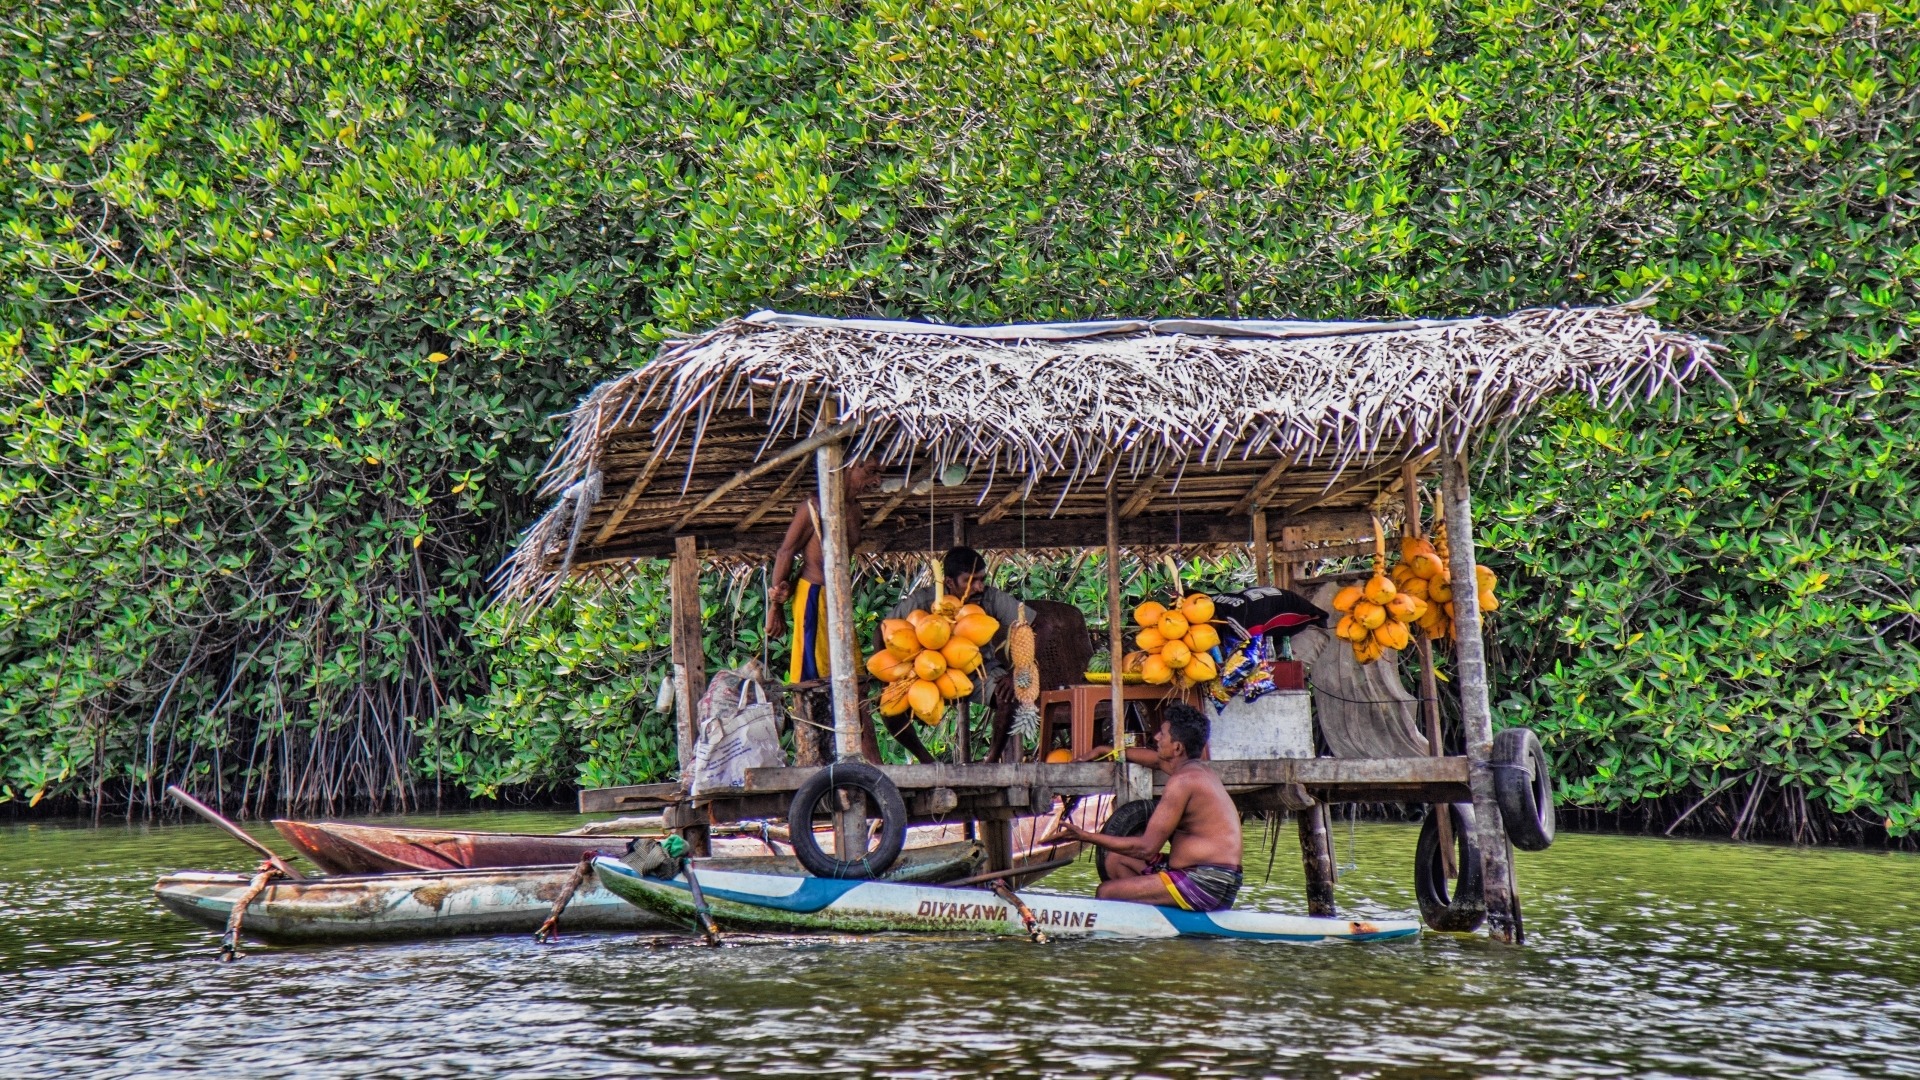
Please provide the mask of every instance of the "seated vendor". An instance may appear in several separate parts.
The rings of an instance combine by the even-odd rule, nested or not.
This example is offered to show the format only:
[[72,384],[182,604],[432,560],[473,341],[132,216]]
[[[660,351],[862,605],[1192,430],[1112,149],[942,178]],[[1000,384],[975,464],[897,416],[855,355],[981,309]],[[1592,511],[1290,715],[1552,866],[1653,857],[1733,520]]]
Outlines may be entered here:
[[[974,691],[960,706],[977,704],[989,706],[992,716],[989,750],[985,760],[994,763],[1003,755],[1008,738],[1015,701],[1006,648],[1008,632],[1018,617],[1020,601],[989,584],[985,560],[976,550],[957,546],[945,554],[942,566],[944,594],[979,606],[1000,624],[990,643],[982,650],[983,662],[979,670],[971,675]],[[930,609],[935,601],[935,590],[930,584],[907,594],[885,617],[892,619],[905,618],[911,611]],[[905,747],[923,761],[934,760],[920,747],[920,739],[911,729],[911,716],[903,716],[888,726]],[[906,728],[905,737],[894,727],[897,722]]]
[[1242,838],[1239,811],[1214,771],[1200,761],[1209,737],[1209,721],[1203,712],[1180,701],[1167,705],[1163,721],[1155,734],[1154,749],[1134,748],[1127,751],[1129,761],[1157,768],[1169,775],[1162,795],[1142,835],[1125,837],[1089,832],[1063,818],[1058,829],[1043,841],[1073,840],[1098,846],[1111,853],[1106,865],[1112,877],[1100,886],[1097,894],[1100,899],[1125,900],[1199,911],[1218,911],[1230,908],[1242,884]]

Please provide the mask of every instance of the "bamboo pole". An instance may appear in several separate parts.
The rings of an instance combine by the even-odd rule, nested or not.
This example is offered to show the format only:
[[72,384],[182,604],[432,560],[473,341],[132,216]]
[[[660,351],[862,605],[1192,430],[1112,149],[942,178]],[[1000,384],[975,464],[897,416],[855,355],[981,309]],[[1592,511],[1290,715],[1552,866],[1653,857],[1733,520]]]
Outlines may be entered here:
[[[1430,756],[1445,756],[1439,705],[1437,679],[1432,641],[1423,631],[1415,629],[1414,636],[1420,667],[1420,697]],[[1402,477],[1405,518],[1402,534],[1410,539],[1423,536],[1421,520],[1422,508],[1418,485],[1419,467],[1409,461],[1403,468]],[[1436,817],[1444,873],[1450,879],[1457,877],[1455,847],[1452,831],[1452,816],[1441,803],[1428,808]]]
[[1119,527],[1120,520],[1117,493],[1110,483],[1106,495],[1106,549],[1110,666],[1113,672],[1110,685],[1113,743],[1117,757],[1115,768],[1113,809],[1126,803],[1151,798],[1151,774],[1143,767],[1130,764],[1125,757],[1125,684],[1121,674],[1121,659],[1124,655],[1124,628],[1121,598]]
[[1496,798],[1490,761],[1493,739],[1487,670],[1475,579],[1475,554],[1467,456],[1463,449],[1459,455],[1443,454],[1443,500],[1447,518],[1451,580],[1457,584],[1453,592],[1456,669],[1475,818],[1482,861],[1482,877],[1490,936],[1511,943],[1521,934],[1511,888],[1511,867],[1509,847]]
[[[852,553],[848,537],[843,445],[835,440],[817,448],[816,455],[824,584],[824,615],[827,634],[836,759],[842,761],[862,761],[859,687],[855,669],[857,652],[850,567]],[[865,800],[856,794],[834,815],[837,858],[857,859],[867,848]]]
[[[697,735],[697,707],[706,690],[706,678],[701,605],[699,591],[699,562],[696,536],[686,535],[675,537],[675,550],[670,569],[670,642],[676,706],[676,747],[683,785],[690,790]],[[707,854],[708,827],[700,824],[683,830],[683,837],[698,856]]]

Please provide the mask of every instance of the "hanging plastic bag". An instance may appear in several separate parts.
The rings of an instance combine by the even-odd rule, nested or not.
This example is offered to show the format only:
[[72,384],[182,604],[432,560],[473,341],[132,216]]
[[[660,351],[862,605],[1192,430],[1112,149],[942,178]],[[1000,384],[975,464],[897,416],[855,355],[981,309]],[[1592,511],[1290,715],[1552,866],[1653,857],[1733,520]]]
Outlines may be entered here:
[[699,706],[699,728],[692,772],[691,794],[697,798],[725,791],[744,789],[747,769],[784,766],[786,762],[779,743],[776,712],[760,679],[748,671],[729,671],[718,674]]

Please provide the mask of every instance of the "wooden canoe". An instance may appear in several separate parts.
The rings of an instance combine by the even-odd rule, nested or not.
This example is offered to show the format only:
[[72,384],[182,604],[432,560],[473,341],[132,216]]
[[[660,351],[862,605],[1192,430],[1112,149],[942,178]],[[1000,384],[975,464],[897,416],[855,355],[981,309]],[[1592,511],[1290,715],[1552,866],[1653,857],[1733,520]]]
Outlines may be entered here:
[[[577,865],[555,865],[328,877],[270,884],[248,907],[242,930],[248,938],[279,944],[415,939],[469,934],[529,933],[540,926]],[[188,871],[162,877],[154,887],[157,900],[170,911],[218,930],[224,928],[233,906],[249,884],[249,874]],[[623,901],[591,877],[575,892],[560,921],[561,931],[609,931],[686,926]],[[890,880],[952,881],[977,871],[982,856],[978,844],[963,842],[908,850],[890,873]],[[791,856],[711,859],[734,875],[805,874]]]
[[[336,876],[576,864],[587,853],[621,856],[630,837],[623,835],[556,835],[456,830],[275,819],[272,824],[286,840],[323,871]],[[1015,818],[1013,844],[1016,866],[1074,856],[1080,845],[1039,846],[1037,842],[1052,822],[1048,815]],[[780,828],[767,839],[759,835],[715,835],[710,842],[713,858],[744,858],[791,854]],[[911,827],[906,843],[909,849],[956,843],[966,840],[964,823]],[[1110,796],[1081,799],[1072,819],[1090,830],[1104,821]]]
[[[1019,936],[1027,933],[1023,920],[1013,907],[992,891],[890,881],[861,881],[737,874],[696,861],[700,889],[721,931],[735,930],[778,932],[813,931],[849,932],[936,931]],[[1418,936],[1421,924],[1414,920],[1351,920],[1238,910],[1204,913],[1133,902],[1030,892],[1021,897],[1047,935],[1065,937],[1153,938],[1202,937],[1268,942],[1371,941]],[[684,920],[693,907],[685,875],[669,879],[646,877],[623,863],[603,858],[595,861],[596,872],[606,889],[665,918]]]

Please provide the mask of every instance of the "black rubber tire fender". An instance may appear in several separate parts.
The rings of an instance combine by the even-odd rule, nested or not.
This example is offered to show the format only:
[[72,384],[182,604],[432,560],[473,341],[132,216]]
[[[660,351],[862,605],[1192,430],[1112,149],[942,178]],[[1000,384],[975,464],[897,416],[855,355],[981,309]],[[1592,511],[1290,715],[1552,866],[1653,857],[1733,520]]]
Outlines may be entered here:
[[[796,857],[812,875],[824,878],[859,880],[879,878],[890,870],[902,851],[907,833],[907,812],[903,797],[895,784],[880,769],[857,761],[826,765],[803,783],[793,796],[788,817],[789,835]],[[833,791],[853,789],[865,795],[870,816],[877,810],[882,826],[878,844],[862,859],[840,860],[822,849],[814,832],[813,813],[816,805]]]
[[[1416,896],[1423,920],[1433,930],[1447,932],[1470,932],[1483,924],[1486,913],[1479,852],[1473,829],[1474,811],[1470,802],[1428,809],[1417,840],[1414,879]],[[1439,813],[1450,813],[1457,861],[1460,871],[1458,879],[1450,883],[1446,875],[1439,834]]]
[[1494,738],[1490,762],[1492,768],[1496,798],[1501,810],[1505,831],[1514,847],[1524,851],[1543,851],[1553,843],[1556,827],[1553,787],[1549,766],[1539,739],[1529,728],[1515,727],[1500,731]]
[[[1137,800],[1123,804],[1112,812],[1099,831],[1104,835],[1119,836],[1138,836],[1143,834],[1159,801],[1155,799]],[[1100,882],[1112,880],[1113,875],[1109,872],[1107,861],[1110,854],[1105,849],[1095,848],[1095,866]]]

